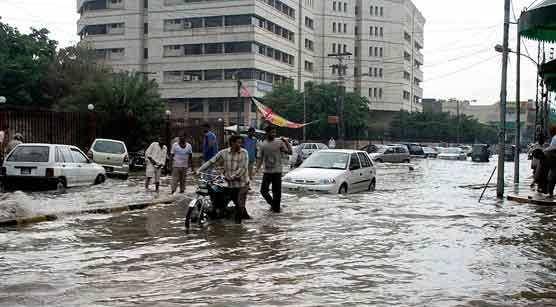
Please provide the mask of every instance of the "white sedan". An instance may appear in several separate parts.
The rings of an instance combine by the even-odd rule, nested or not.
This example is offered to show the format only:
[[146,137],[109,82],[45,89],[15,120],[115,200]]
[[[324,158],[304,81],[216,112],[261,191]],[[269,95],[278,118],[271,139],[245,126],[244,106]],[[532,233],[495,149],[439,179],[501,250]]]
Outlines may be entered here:
[[55,187],[62,189],[67,187],[97,184],[103,183],[106,177],[104,168],[88,159],[84,153],[75,146],[65,145],[39,144],[20,144],[8,154],[0,171],[0,178],[4,186],[9,188],[17,186],[21,186],[25,189],[33,189],[38,186]]
[[314,153],[302,163],[300,167],[288,173],[283,179],[282,189],[287,192],[308,192],[337,193],[344,194],[349,192],[366,191],[373,191],[376,186],[376,171],[372,161],[366,152],[355,150],[323,150]]
[[450,147],[452,148],[444,148],[438,155],[438,159],[449,160],[467,160],[467,154],[460,148],[454,147]]

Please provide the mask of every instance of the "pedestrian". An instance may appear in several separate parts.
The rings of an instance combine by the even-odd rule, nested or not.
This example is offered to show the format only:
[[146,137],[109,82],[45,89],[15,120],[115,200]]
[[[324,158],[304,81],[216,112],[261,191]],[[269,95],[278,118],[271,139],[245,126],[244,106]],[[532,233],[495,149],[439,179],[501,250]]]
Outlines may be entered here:
[[248,129],[247,136],[243,142],[243,147],[247,150],[249,157],[248,171],[250,180],[253,180],[254,170],[255,165],[257,157],[257,151],[258,141],[255,136],[255,130],[252,126]]
[[209,160],[202,165],[196,173],[199,174],[204,171],[211,168],[218,163],[223,163],[223,174],[228,186],[225,189],[228,194],[236,206],[235,219],[235,223],[241,223],[242,219],[248,216],[245,208],[245,204],[249,186],[248,164],[249,162],[248,152],[241,147],[243,142],[241,136],[235,135],[231,135],[229,142],[229,147],[220,151]]
[[[262,165],[264,164],[264,170],[261,188],[261,193],[264,198],[271,207],[274,212],[280,212],[281,200],[282,170],[283,172],[282,160],[282,156],[284,153],[290,155],[292,154],[292,148],[288,141],[283,138],[276,139],[276,128],[269,126],[265,129],[266,133],[266,139],[261,146],[260,153],[260,158],[257,164],[257,172],[259,172]],[[272,185],[272,195],[270,195],[269,190],[270,185]]]
[[554,125],[550,127],[549,132],[550,136],[550,140],[549,145],[552,146],[556,146],[556,125]]
[[24,141],[23,135],[20,133],[15,133],[13,138],[8,144],[6,148],[5,154],[7,155],[8,154],[18,145],[23,143]]
[[336,145],[336,143],[333,137],[331,137],[328,143],[328,147],[331,149],[335,149]]
[[156,192],[159,192],[160,181],[161,171],[165,164],[167,156],[167,147],[159,140],[150,144],[145,153],[146,161],[146,177],[145,187],[147,191],[149,188],[151,179],[154,178],[155,188]]
[[211,131],[211,127],[209,124],[205,124],[204,128],[203,151],[203,159],[205,162],[210,160],[211,158],[215,156],[218,151],[218,145],[217,138],[215,133]]
[[178,183],[180,187],[180,192],[182,195],[185,191],[185,186],[187,171],[188,166],[193,171],[192,160],[192,146],[186,142],[186,136],[180,136],[178,142],[173,144],[171,150],[171,158],[173,163],[172,168],[172,177],[171,194],[174,194],[176,191]]

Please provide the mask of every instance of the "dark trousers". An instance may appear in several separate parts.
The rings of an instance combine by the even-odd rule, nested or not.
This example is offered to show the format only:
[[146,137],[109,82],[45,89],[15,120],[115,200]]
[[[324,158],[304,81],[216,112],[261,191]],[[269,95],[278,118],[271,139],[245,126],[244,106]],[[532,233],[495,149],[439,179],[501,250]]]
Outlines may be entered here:
[[[280,212],[281,195],[282,177],[282,173],[264,173],[261,186],[261,193],[264,198],[271,207],[274,212]],[[272,195],[268,192],[270,191],[269,186],[272,185]]]

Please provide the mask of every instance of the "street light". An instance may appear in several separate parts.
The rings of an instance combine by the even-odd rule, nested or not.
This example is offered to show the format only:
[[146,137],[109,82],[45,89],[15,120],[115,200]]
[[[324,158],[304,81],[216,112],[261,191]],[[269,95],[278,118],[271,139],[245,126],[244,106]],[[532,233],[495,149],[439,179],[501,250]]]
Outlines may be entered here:
[[87,108],[88,108],[89,111],[94,111],[95,108],[93,104],[88,104]]
[[166,110],[165,113],[168,118],[169,119],[171,115],[171,111],[170,110]]
[[[510,48],[508,48],[508,52],[511,53],[513,53],[517,55],[522,56],[529,59],[531,61],[538,67],[539,65],[533,58],[526,54],[516,52]],[[503,53],[504,49],[502,45],[498,44],[494,47],[494,48],[496,52],[501,53]]]
[[6,97],[2,96],[0,96],[0,104],[5,104],[7,101]]

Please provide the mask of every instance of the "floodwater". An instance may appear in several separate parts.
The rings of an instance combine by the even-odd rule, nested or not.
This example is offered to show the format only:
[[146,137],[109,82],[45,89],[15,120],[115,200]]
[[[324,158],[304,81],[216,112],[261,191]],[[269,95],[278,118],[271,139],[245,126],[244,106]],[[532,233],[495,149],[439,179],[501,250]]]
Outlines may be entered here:
[[[556,222],[554,209],[496,201],[494,189],[487,189],[486,199],[477,203],[481,190],[464,186],[485,184],[496,163],[483,164],[461,161],[424,160],[415,162],[413,172],[405,165],[385,165],[379,167],[377,192],[344,196],[284,195],[282,214],[271,213],[257,193],[250,195],[248,208],[253,218],[242,225],[214,224],[204,229],[195,228],[188,234],[183,230],[184,208],[174,204],[114,215],[71,215],[53,222],[37,224],[15,230],[0,229],[0,306],[384,306],[539,306],[556,305]],[[131,180],[71,192],[67,195],[13,194],[11,200],[23,199],[32,210],[41,210],[39,200],[46,197],[61,210],[69,206],[93,206],[99,201],[153,197],[142,192],[140,183]],[[507,164],[507,180],[511,182],[513,163]],[[528,177],[527,165],[522,165],[522,177]],[[68,199],[78,204],[63,204]]]

